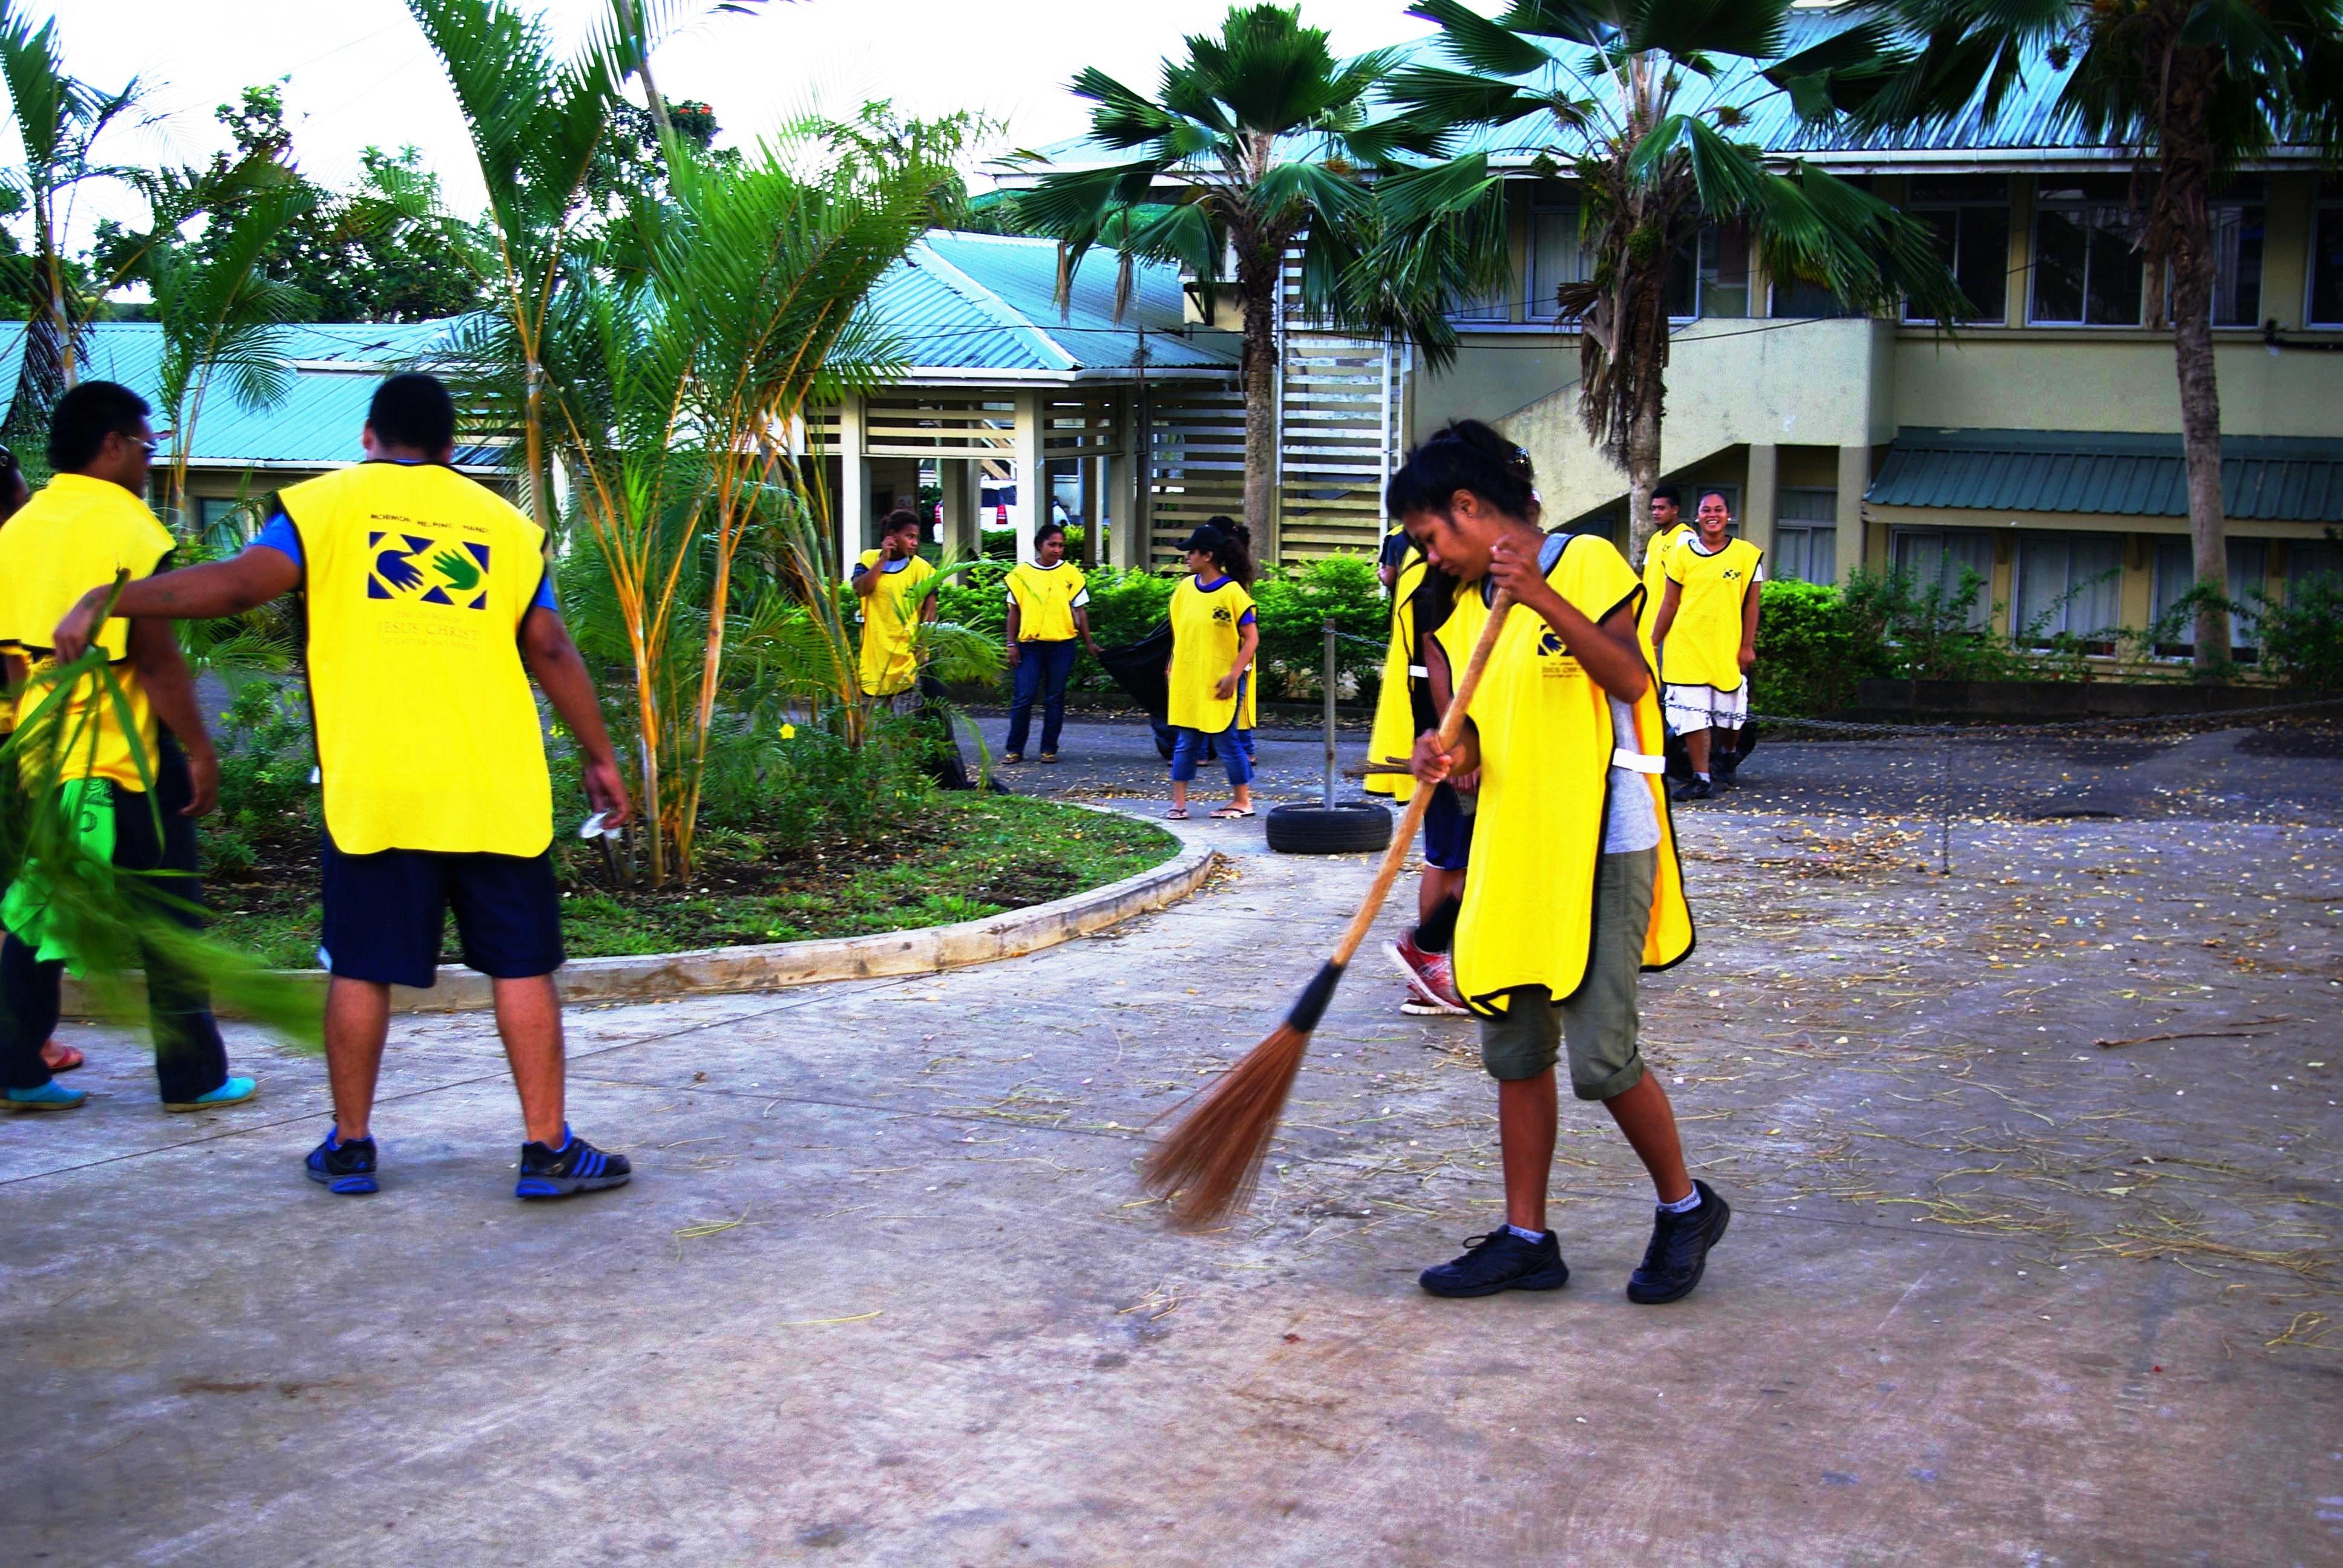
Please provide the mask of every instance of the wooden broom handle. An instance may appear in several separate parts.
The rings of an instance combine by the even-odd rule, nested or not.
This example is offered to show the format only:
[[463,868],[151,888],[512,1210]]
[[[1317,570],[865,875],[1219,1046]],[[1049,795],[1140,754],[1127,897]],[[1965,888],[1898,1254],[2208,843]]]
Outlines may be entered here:
[[[1333,965],[1346,967],[1366,937],[1397,879],[1425,814],[1435,788],[1419,787],[1409,800],[1369,890],[1332,955]],[[1513,601],[1502,590],[1496,597],[1436,734],[1443,752],[1453,750],[1460,739],[1469,706]]]

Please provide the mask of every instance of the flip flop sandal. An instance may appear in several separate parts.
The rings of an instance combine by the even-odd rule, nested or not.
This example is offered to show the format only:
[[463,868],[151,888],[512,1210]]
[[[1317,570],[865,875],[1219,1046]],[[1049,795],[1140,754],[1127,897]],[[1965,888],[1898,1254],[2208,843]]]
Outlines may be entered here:
[[1211,813],[1212,818],[1218,819],[1236,819],[1252,818],[1257,815],[1255,809],[1241,809],[1232,805],[1218,809]]
[[1189,819],[1190,812],[1185,807],[1171,809],[1163,814],[1164,819],[1180,820]]
[[56,1047],[57,1058],[53,1060],[48,1058],[48,1047],[45,1047],[43,1052],[44,1064],[52,1074],[74,1070],[85,1065],[85,1056],[80,1049],[69,1046]]

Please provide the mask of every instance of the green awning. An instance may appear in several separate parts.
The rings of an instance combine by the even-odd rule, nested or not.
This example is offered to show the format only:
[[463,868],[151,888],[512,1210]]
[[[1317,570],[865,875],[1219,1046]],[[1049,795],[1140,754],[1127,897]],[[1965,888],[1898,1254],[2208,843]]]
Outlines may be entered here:
[[[1989,429],[1915,430],[1900,429],[1865,498],[1868,503],[1896,507],[2176,518],[2187,516],[2186,474],[2180,437],[2177,435]],[[2306,437],[2225,437],[2222,443],[2224,506],[2231,519],[2308,523],[2343,523],[2343,440]]]

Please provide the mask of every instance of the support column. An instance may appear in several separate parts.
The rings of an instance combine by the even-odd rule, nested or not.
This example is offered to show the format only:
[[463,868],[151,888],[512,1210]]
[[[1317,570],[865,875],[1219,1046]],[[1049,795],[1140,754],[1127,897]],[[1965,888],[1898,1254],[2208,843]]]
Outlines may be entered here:
[[1016,559],[1021,562],[1032,558],[1034,535],[1039,520],[1048,517],[1050,480],[1042,460],[1041,394],[1021,390],[1016,394],[1013,447],[1017,503],[1009,509],[1016,536]]
[[938,459],[939,480],[942,494],[945,548],[964,558],[975,555],[980,546],[975,515],[978,497],[975,480],[977,467],[975,461],[946,457]]
[[1865,535],[1862,501],[1871,476],[1871,449],[1867,445],[1842,446],[1838,450],[1836,498],[1836,558],[1835,579],[1842,588],[1849,581],[1855,568],[1863,564]]
[[870,512],[870,467],[864,452],[865,439],[863,403],[860,395],[849,393],[841,399],[839,440],[840,476],[836,512],[840,541],[840,578],[850,578],[865,548]]
[[1084,460],[1084,500],[1086,525],[1086,543],[1081,564],[1087,568],[1101,564],[1104,559],[1105,538],[1110,508],[1119,513],[1121,508],[1112,505],[1112,490],[1110,479],[1111,458],[1101,456]]
[[[1753,444],[1749,446],[1741,522],[1741,536],[1765,552],[1770,563],[1774,556],[1778,512],[1778,446]],[[1778,575],[1769,568],[1768,577]]]

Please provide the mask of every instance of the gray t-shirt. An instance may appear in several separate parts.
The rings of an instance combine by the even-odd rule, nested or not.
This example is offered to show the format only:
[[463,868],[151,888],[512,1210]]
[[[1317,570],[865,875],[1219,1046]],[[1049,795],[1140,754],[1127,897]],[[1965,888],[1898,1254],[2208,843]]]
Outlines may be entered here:
[[[1608,780],[1610,801],[1603,845],[1604,854],[1631,853],[1658,847],[1660,830],[1646,774],[1615,765],[1610,769]],[[1632,706],[1615,697],[1608,697],[1613,721],[1615,749],[1636,749]]]

